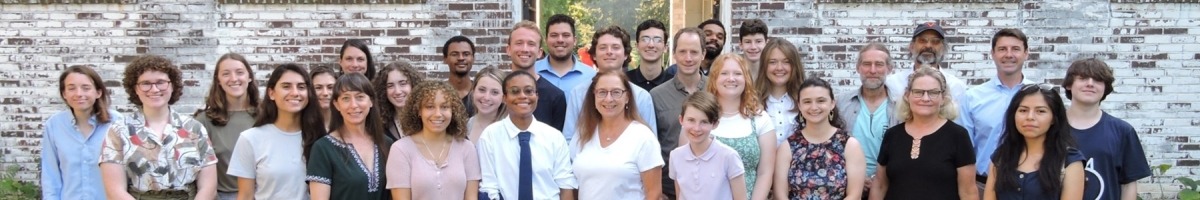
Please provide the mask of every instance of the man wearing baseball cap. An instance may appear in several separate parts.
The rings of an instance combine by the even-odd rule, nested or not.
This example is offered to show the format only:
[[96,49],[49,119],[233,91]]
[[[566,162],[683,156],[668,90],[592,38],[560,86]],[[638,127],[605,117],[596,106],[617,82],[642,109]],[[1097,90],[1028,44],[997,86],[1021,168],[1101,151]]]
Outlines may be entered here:
[[912,68],[904,69],[897,69],[895,73],[887,77],[885,84],[889,91],[889,96],[894,101],[898,101],[907,89],[908,83],[908,78],[914,70],[920,67],[932,67],[942,72],[946,79],[947,84],[950,90],[951,96],[957,97],[965,93],[967,87],[964,81],[960,79],[952,73],[947,73],[946,65],[944,61],[945,56],[948,46],[945,42],[945,32],[938,22],[926,22],[918,25],[914,30],[912,38],[908,49],[914,64]]

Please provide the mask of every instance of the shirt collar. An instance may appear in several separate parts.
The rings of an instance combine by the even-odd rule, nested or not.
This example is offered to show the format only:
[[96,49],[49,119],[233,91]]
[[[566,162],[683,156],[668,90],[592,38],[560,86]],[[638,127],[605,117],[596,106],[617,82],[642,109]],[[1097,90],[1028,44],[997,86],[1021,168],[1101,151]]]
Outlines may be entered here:
[[789,94],[785,92],[783,95],[777,98],[773,96],[768,94],[768,102],[771,103],[783,103],[791,99]]
[[[550,56],[546,56],[546,57],[540,60],[535,61],[535,70],[539,72],[545,71],[548,72],[553,72],[550,63]],[[571,56],[572,65],[572,69],[566,73],[575,72],[583,72],[579,69],[588,67],[587,65],[579,61],[576,55]]]
[[[681,80],[682,76],[675,76],[671,81],[674,86],[676,90],[682,93],[687,94],[686,90],[685,85]],[[700,75],[700,78],[698,84],[700,86],[699,90],[703,90],[703,87],[706,83],[706,78],[704,75]]]
[[[533,135],[535,131],[526,130],[522,130],[517,127],[512,121],[511,117],[506,117],[501,120],[503,122],[504,128],[508,134],[509,138],[516,138],[520,132],[527,131],[528,131]],[[532,129],[537,121],[536,117],[531,117],[531,123],[528,129]]]
[[685,159],[689,161],[699,159],[703,161],[708,161],[712,159],[715,155],[715,150],[719,142],[715,138],[711,138],[711,142],[710,142],[709,146],[704,153],[698,156],[694,155],[690,148],[690,143],[686,145],[684,149],[687,151],[690,156],[686,156]]
[[1027,84],[1033,84],[1037,83],[1030,80],[1027,77],[1022,74],[1021,84],[1016,86],[1012,88],[1010,88],[1004,85],[1003,84],[998,75],[987,82],[983,84],[988,85],[992,85],[998,88],[1006,90],[1011,90],[1017,88],[1018,88],[1022,85]]

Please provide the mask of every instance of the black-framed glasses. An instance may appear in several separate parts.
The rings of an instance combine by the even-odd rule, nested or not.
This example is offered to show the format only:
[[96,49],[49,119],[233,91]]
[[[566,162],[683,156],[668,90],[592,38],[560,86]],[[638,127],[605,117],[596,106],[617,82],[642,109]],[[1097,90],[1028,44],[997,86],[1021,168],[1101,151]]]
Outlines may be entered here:
[[538,95],[536,89],[532,87],[520,88],[516,87],[512,87],[507,90],[507,95],[518,95],[523,94],[530,96]]
[[152,82],[146,81],[137,83],[137,86],[139,90],[144,91],[148,91],[152,89],[152,88],[156,88],[162,90],[167,88],[170,82],[165,80],[159,80],[161,81]]

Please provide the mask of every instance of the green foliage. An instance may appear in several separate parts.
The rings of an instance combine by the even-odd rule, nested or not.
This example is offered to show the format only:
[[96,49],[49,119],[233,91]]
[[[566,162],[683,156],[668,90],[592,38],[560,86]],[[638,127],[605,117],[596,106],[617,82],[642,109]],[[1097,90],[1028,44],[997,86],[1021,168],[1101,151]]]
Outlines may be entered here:
[[[1173,180],[1179,182],[1185,187],[1181,188],[1177,195],[1177,198],[1183,200],[1200,200],[1200,183],[1193,179],[1186,177],[1177,177]],[[1151,169],[1154,170],[1155,174],[1160,176],[1165,174],[1173,165],[1167,164],[1162,164],[1157,166],[1151,166]],[[1142,199],[1140,196],[1138,199]],[[1160,186],[1160,191],[1162,191]]]
[[20,171],[20,167],[15,165],[9,165],[0,175],[0,200],[33,199],[41,199],[41,194],[40,187],[32,183],[20,180],[16,177],[16,173]]
[[[576,49],[589,45],[593,39],[592,34],[599,28],[611,25],[618,25],[630,32],[632,46],[636,44],[636,39],[631,38],[636,34],[636,26],[646,19],[655,19],[668,24],[669,1],[665,0],[543,0],[539,27],[544,28],[550,16],[557,14],[566,14],[576,20]],[[635,49],[631,54],[630,60],[639,60]],[[627,9],[628,5],[632,5],[636,3],[638,7],[634,9]]]

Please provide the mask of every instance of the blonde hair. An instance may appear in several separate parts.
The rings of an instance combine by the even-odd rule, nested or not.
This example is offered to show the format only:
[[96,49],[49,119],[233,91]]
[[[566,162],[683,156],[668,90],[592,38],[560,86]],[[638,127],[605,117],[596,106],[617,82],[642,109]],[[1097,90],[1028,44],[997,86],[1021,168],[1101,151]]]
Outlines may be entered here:
[[526,29],[531,30],[538,34],[539,36],[542,34],[536,23],[531,21],[526,20],[522,20],[514,25],[511,29],[509,33],[508,42],[505,43],[507,44],[511,44],[512,36],[512,32],[514,32],[517,30],[522,29]]
[[896,117],[903,120],[905,122],[910,122],[914,117],[911,111],[910,103],[908,99],[911,95],[910,91],[914,81],[918,78],[923,77],[930,77],[935,79],[939,84],[939,89],[943,91],[941,95],[943,100],[941,105],[938,110],[938,116],[945,119],[950,120],[956,119],[959,113],[958,111],[958,107],[954,101],[944,76],[941,72],[936,69],[927,67],[917,69],[908,78],[908,83],[904,92],[903,96],[897,106],[896,113]]
[[739,105],[738,112],[744,117],[749,118],[757,115],[763,108],[759,99],[759,94],[752,83],[751,73],[748,68],[750,63],[741,55],[732,53],[728,53],[717,56],[712,62],[710,73],[715,73],[708,76],[706,91],[719,96],[717,89],[718,74],[724,67],[728,67],[724,64],[724,60],[731,59],[738,63],[738,67],[743,71],[743,75],[745,88],[741,95],[741,104]]

